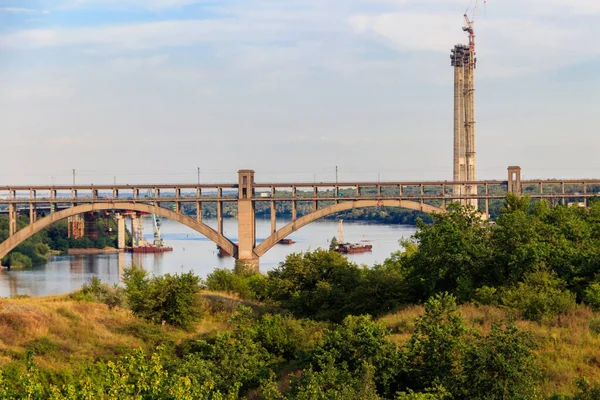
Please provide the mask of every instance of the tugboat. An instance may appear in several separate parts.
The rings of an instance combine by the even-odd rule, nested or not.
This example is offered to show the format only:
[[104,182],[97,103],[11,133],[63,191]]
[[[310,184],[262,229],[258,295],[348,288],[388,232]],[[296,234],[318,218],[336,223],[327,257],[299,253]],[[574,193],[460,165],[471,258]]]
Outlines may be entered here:
[[338,227],[338,238],[337,236],[338,243],[333,250],[339,253],[346,254],[362,253],[367,252],[371,252],[373,246],[364,244],[356,243],[348,243],[344,241],[343,224],[343,220],[340,220]]

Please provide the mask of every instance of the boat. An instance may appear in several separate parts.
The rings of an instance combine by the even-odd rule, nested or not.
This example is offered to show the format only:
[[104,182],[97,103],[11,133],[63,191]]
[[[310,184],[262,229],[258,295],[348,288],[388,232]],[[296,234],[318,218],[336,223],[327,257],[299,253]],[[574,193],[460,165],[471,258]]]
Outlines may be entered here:
[[132,250],[133,253],[158,253],[169,252],[173,251],[173,248],[164,246],[162,247],[155,246],[151,245],[149,245],[145,246],[133,247]]
[[338,227],[338,235],[337,237],[338,243],[333,250],[339,253],[346,254],[351,254],[368,252],[372,251],[373,246],[359,243],[348,243],[344,241],[343,224],[343,220],[340,220]]
[[217,256],[220,258],[229,257],[232,256],[221,247],[217,245]]
[[291,239],[281,239],[278,243],[278,244],[287,245],[291,245],[297,243]]
[[342,244],[338,244],[338,245],[335,250],[336,251],[343,254],[349,254],[358,253],[371,252],[372,250],[373,245],[366,245],[358,243],[357,244],[343,243]]

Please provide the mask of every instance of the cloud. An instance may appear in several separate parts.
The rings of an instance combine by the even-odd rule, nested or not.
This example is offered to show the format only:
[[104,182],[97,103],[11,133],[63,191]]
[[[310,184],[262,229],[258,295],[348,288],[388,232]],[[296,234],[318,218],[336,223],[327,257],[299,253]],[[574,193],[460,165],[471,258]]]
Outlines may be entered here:
[[71,0],[64,3],[63,8],[81,8],[92,5],[96,6],[124,8],[129,7],[134,7],[157,11],[172,8],[177,8],[209,1],[207,0]]
[[109,61],[109,65],[119,68],[126,69],[135,69],[152,67],[156,67],[165,64],[169,59],[169,55],[165,54],[160,54],[147,57],[122,57],[113,59]]
[[25,8],[11,7],[0,7],[0,12],[6,13],[19,14],[29,14],[27,15],[36,14],[48,14],[50,10],[41,10]]

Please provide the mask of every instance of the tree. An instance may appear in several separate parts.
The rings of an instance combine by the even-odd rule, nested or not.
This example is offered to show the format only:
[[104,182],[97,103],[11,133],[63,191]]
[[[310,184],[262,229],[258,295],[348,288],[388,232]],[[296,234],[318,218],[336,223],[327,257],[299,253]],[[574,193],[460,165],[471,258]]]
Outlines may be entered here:
[[419,220],[418,229],[413,238],[419,250],[407,257],[405,265],[409,272],[407,277],[413,300],[424,300],[437,293],[446,292],[454,293],[464,300],[468,300],[472,294],[474,288],[480,285],[489,267],[491,258],[491,249],[489,245],[489,228],[481,219],[480,215],[472,208],[453,203],[449,206],[447,214],[433,214],[433,225],[428,225]]

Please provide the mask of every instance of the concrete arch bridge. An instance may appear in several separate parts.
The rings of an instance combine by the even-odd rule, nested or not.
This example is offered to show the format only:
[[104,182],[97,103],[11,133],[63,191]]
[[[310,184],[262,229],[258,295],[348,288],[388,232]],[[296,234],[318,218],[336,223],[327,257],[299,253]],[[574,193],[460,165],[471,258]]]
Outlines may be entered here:
[[[124,213],[153,213],[183,224],[208,238],[236,259],[257,269],[261,257],[281,240],[304,226],[329,215],[349,210],[368,207],[399,207],[429,213],[444,213],[448,202],[458,201],[479,206],[481,213],[489,214],[490,201],[503,199],[508,192],[522,193],[524,187],[539,186],[539,192],[532,194],[534,198],[557,198],[564,203],[569,199],[586,200],[596,195],[588,190],[594,185],[600,186],[600,181],[521,181],[519,167],[510,167],[508,181],[450,182],[446,181],[424,182],[368,182],[256,183],[254,170],[239,170],[237,183],[203,184],[106,185],[38,186],[14,186],[0,187],[0,211],[9,214],[9,237],[0,244],[0,259],[25,240],[58,221],[81,214],[105,211],[115,213],[120,231],[124,239],[125,224]],[[260,202],[270,203],[271,229],[269,237],[257,245],[255,206]],[[223,205],[236,202],[238,215],[238,244],[223,236]],[[291,202],[292,221],[283,227],[277,228],[276,205],[281,202]],[[216,203],[217,225],[216,230],[202,221],[203,204]],[[298,218],[297,211],[299,203],[311,203],[311,212]],[[17,217],[23,214],[29,214],[29,225],[17,230]],[[183,213],[183,205],[195,204],[196,216],[191,217]],[[565,189],[568,185],[582,186],[581,193]],[[46,215],[39,213],[43,209],[48,211]],[[124,246],[124,240],[120,239],[119,246]],[[478,193],[467,197],[465,193]],[[464,190],[473,187],[477,190]]]

